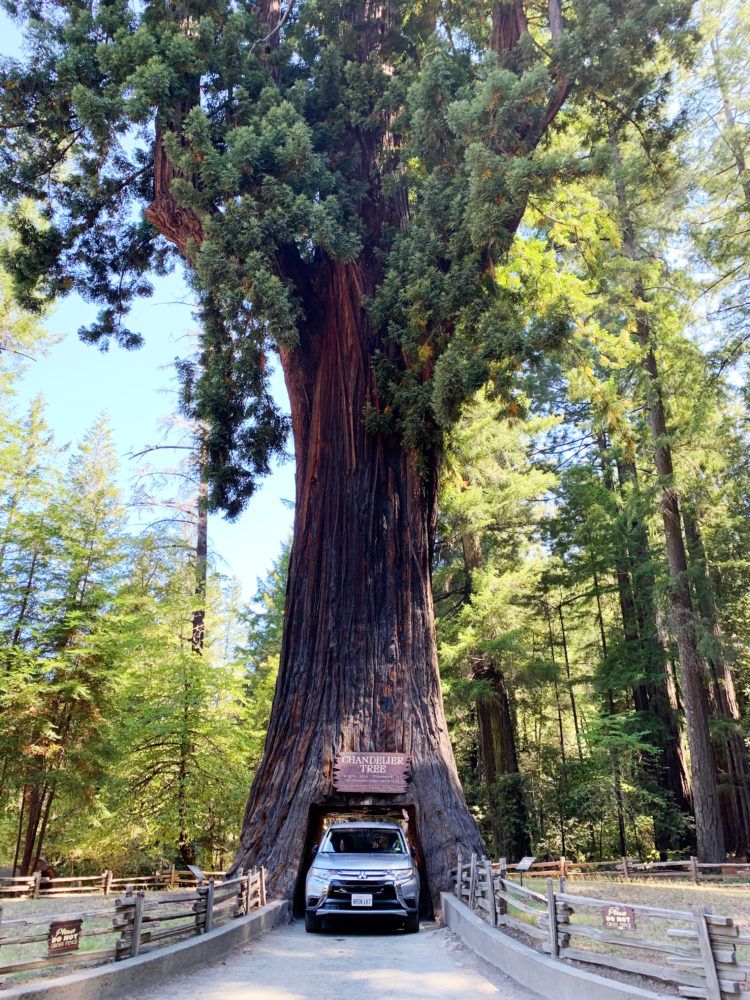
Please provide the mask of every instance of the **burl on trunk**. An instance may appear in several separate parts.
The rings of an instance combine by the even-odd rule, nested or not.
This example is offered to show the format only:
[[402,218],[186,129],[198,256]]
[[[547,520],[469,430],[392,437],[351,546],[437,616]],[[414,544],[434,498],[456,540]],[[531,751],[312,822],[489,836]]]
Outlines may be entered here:
[[340,751],[402,751],[411,757],[412,780],[406,794],[384,798],[389,806],[413,805],[433,901],[448,884],[457,852],[481,851],[481,838],[465,804],[448,735],[438,675],[430,578],[430,552],[436,501],[436,468],[426,474],[397,439],[368,433],[365,424],[366,405],[376,403],[372,360],[376,337],[362,303],[367,273],[357,264],[331,263],[320,295],[323,308],[308,318],[297,348],[281,355],[290,398],[297,469],[294,538],[289,570],[283,646],[265,753],[251,790],[236,865],[266,865],[272,893],[291,896],[301,868],[310,809],[333,801],[333,756]]

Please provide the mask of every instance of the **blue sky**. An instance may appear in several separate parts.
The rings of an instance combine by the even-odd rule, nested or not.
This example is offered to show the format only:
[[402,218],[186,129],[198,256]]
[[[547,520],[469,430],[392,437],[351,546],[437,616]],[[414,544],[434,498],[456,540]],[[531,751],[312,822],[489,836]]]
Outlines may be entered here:
[[[20,387],[21,403],[41,393],[47,402],[47,419],[54,430],[58,444],[77,441],[103,411],[108,415],[121,464],[121,486],[128,493],[139,462],[127,456],[163,439],[162,423],[175,409],[174,359],[189,354],[196,329],[188,292],[179,271],[162,279],[156,279],[154,296],[136,303],[128,326],[144,335],[145,347],[129,353],[115,346],[105,353],[78,340],[76,330],[94,317],[97,309],[74,295],[57,304],[46,325],[60,339],[47,354],[29,365]],[[246,599],[255,592],[257,578],[266,575],[291,529],[293,512],[286,502],[294,498],[294,471],[292,461],[275,467],[238,520],[230,524],[217,515],[210,518],[209,541],[220,568],[240,579]],[[0,14],[0,51],[4,55],[17,55],[19,47],[18,33],[4,14]],[[278,371],[273,378],[274,393],[285,410],[288,406],[282,378]],[[174,463],[174,456],[163,460]]]

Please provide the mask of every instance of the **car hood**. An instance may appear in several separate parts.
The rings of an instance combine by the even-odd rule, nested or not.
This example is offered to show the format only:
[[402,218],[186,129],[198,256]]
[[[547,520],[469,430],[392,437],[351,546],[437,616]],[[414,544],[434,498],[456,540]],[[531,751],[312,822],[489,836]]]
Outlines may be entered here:
[[365,871],[369,874],[374,872],[395,871],[409,869],[415,865],[410,855],[380,854],[352,854],[338,853],[336,854],[316,854],[312,865],[316,870],[335,871],[342,873],[351,874],[356,877],[361,871]]

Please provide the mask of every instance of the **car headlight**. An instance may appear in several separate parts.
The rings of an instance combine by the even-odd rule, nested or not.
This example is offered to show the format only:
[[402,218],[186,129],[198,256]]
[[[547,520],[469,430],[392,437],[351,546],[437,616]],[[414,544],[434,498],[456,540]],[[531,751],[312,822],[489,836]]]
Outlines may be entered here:
[[308,874],[308,878],[312,881],[322,886],[327,886],[329,883],[331,875],[330,871],[323,869],[317,869],[311,868]]
[[400,869],[389,873],[400,883],[404,883],[413,879],[416,873],[414,868],[407,869]]

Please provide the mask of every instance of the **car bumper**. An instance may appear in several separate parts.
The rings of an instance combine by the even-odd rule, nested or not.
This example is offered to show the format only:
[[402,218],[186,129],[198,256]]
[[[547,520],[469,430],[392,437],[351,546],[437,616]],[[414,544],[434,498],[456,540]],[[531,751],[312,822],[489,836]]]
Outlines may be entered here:
[[[306,893],[306,907],[309,914],[321,918],[331,916],[374,916],[409,917],[418,914],[419,892],[419,881],[415,878],[405,883],[385,882],[374,885],[361,885],[332,880],[320,895],[315,895],[316,888]],[[372,906],[365,907],[351,906],[351,893],[360,891],[371,892],[373,896]]]

